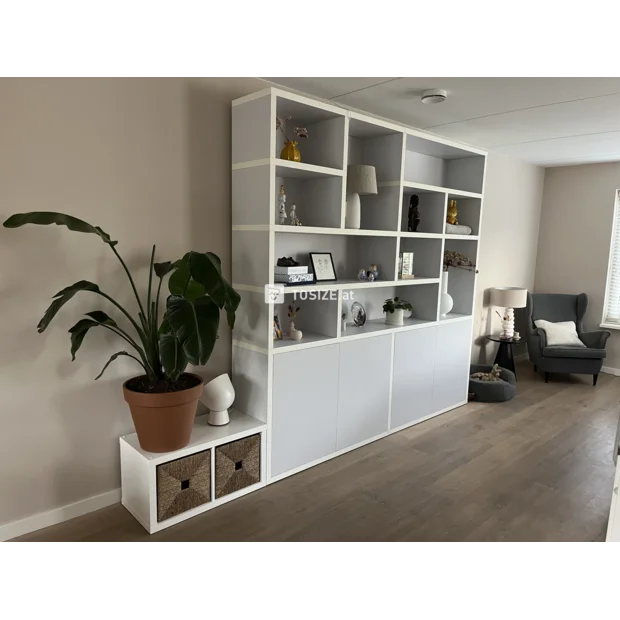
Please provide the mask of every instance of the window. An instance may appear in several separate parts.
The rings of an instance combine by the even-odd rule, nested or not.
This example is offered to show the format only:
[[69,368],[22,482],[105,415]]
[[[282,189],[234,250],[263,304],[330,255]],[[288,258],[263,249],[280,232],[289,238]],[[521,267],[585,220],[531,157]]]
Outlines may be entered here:
[[605,301],[603,315],[603,325],[620,329],[620,190],[617,190],[615,200],[611,242],[605,296]]

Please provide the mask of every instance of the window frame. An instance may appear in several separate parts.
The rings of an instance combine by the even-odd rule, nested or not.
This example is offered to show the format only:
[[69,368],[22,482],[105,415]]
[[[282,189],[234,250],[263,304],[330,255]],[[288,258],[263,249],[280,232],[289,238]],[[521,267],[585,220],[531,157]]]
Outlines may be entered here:
[[614,204],[612,224],[608,257],[608,266],[605,287],[605,291],[602,316],[600,327],[608,329],[620,330],[620,321],[617,323],[612,323],[606,322],[608,304],[610,289],[610,284],[615,253],[617,252],[620,258],[620,244],[616,249],[614,242],[616,238],[618,223],[618,219],[620,216],[620,189],[616,189],[614,195]]

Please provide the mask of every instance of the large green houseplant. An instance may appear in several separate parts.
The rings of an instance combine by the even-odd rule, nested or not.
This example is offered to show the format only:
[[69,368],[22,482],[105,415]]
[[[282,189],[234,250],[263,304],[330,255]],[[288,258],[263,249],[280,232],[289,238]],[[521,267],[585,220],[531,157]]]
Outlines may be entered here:
[[[60,309],[79,292],[93,293],[107,300],[124,316],[130,326],[127,330],[103,310],[90,311],[70,329],[71,353],[73,359],[90,329],[99,327],[111,331],[123,340],[131,349],[120,351],[111,356],[96,379],[100,378],[111,362],[121,356],[128,356],[141,366],[144,373],[125,382],[123,389],[133,417],[141,446],[146,450],[160,452],[181,448],[188,444],[199,397],[203,387],[202,378],[184,371],[189,364],[205,365],[213,350],[217,337],[221,310],[226,312],[228,324],[233,328],[240,297],[222,275],[220,259],[213,253],[189,252],[174,262],[155,263],[155,245],[152,249],[146,299],[141,299],[129,269],[116,248],[117,242],[99,227],[68,215],[52,212],[33,212],[11,216],[4,223],[5,228],[17,228],[27,224],[60,225],[77,232],[94,234],[111,249],[123,267],[139,308],[138,317],[133,317],[121,304],[101,290],[97,284],[83,279],[57,292],[38,325],[39,334],[45,331]],[[165,311],[160,315],[160,296],[163,280],[169,276]]]

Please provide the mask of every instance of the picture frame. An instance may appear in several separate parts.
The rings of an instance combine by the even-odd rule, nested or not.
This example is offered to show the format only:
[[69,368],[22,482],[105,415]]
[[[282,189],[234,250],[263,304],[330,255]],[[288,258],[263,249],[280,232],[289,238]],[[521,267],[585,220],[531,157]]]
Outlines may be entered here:
[[309,257],[315,277],[315,282],[332,282],[337,280],[336,272],[331,252],[321,252],[319,253],[309,253]]

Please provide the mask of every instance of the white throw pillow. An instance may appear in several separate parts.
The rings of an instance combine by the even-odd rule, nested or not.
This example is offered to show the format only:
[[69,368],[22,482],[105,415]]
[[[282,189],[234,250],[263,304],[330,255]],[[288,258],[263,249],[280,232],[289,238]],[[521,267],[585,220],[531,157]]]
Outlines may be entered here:
[[586,345],[580,340],[576,330],[576,325],[574,321],[559,322],[555,323],[544,320],[535,320],[535,326],[545,331],[547,340],[547,346],[568,346],[585,347]]

